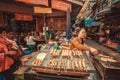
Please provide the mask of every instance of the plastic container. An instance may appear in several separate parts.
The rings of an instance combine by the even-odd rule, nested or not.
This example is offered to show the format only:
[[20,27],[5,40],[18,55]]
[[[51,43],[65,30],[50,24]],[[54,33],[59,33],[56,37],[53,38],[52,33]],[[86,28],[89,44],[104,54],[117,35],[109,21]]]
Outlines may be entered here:
[[120,52],[120,44],[117,48],[118,52]]
[[32,52],[28,49],[26,50],[24,50],[24,54],[27,55],[28,55]]

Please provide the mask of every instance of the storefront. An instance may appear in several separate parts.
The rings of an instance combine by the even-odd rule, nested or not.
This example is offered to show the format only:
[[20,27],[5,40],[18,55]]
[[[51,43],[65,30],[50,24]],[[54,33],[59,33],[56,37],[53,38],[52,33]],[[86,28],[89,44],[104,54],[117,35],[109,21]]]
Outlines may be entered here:
[[[29,1],[21,0],[15,0],[17,1],[13,1],[9,3],[7,1],[3,1],[0,3],[1,5],[1,9],[0,7],[1,12],[9,13],[13,15],[13,18],[16,18],[15,13],[18,13],[22,15],[22,14],[31,15],[33,20],[33,22],[29,17],[29,21],[28,19],[26,20],[22,18],[18,20],[18,19],[15,21],[19,21],[19,25],[21,23],[23,23],[27,21],[28,23],[32,21],[32,23],[35,23],[31,26],[35,25],[33,26],[37,28],[35,29],[38,31],[43,31],[43,27],[46,26],[44,27],[49,27],[50,30],[50,27],[53,27],[53,29],[58,30],[65,30],[66,28],[66,15],[67,7],[70,7],[71,12],[72,10],[72,4],[70,2],[64,1],[59,1],[61,0],[55,1],[56,0],[50,1],[52,2],[48,4],[48,0],[44,1],[44,0],[42,2],[38,2],[41,4],[37,4],[39,3],[35,1],[32,2],[32,1],[27,2]],[[50,8],[51,6],[52,11],[51,9],[51,13],[47,12],[44,11],[46,10],[39,10],[39,12],[35,12],[35,8],[33,7],[40,7],[44,9],[45,8]],[[61,7],[62,5],[67,6],[65,7]],[[17,5],[12,5],[15,4]],[[44,17],[45,14],[45,19]],[[59,2],[59,6],[58,4]],[[8,8],[9,6],[9,10]],[[21,6],[22,5],[24,6]]]

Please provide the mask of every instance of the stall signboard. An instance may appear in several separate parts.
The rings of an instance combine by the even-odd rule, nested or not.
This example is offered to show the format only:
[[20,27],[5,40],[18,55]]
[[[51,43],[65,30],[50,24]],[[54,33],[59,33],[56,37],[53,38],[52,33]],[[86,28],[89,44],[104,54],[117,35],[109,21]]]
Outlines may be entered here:
[[33,20],[33,16],[29,14],[27,14],[15,13],[15,20],[19,20],[28,21],[32,21]]
[[52,13],[52,9],[50,8],[46,8],[38,7],[34,7],[34,13]]
[[67,11],[68,8],[70,8],[70,13],[72,10],[72,4],[63,0],[52,0],[52,8],[55,9],[65,11]]
[[43,5],[48,6],[48,0],[15,0],[17,1],[26,3],[39,5]]

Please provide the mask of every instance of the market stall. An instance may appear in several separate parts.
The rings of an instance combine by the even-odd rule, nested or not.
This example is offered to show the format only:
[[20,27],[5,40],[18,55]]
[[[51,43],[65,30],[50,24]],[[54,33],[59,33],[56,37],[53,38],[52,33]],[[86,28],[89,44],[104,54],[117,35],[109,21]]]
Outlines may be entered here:
[[82,52],[78,50],[71,50],[61,49],[55,48],[57,49],[50,49],[38,51],[34,57],[33,57],[25,63],[23,64],[30,67],[30,69],[28,69],[25,73],[24,71],[24,76],[25,80],[36,79],[41,80],[41,77],[44,80],[53,79],[57,79],[62,80],[60,79],[64,80],[63,79],[67,80],[69,79],[73,80],[74,78],[74,80],[78,79],[85,80],[96,80],[95,77],[96,77],[95,75],[96,71],[94,67],[90,61],[90,59],[87,55]]

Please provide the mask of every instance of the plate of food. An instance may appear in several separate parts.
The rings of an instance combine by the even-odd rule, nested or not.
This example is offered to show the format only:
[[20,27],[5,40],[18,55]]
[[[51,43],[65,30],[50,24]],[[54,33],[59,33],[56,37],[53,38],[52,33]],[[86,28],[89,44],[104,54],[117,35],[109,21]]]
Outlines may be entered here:
[[44,53],[39,53],[35,59],[33,60],[32,64],[35,66],[40,66],[42,62],[46,56],[48,54]]
[[43,60],[47,54],[45,53],[39,53],[36,58],[39,59]]
[[38,66],[40,65],[42,61],[40,60],[42,59],[34,59],[34,61],[32,63],[33,65]]

